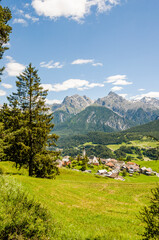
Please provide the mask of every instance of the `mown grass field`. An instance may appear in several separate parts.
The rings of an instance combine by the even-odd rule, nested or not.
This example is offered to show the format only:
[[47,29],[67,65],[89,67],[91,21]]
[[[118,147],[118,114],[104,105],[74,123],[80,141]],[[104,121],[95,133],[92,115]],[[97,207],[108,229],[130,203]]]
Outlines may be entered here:
[[47,208],[50,212],[55,222],[54,226],[57,237],[52,239],[84,240],[88,239],[123,240],[136,240],[141,239],[139,235],[143,230],[143,226],[138,218],[139,212],[143,206],[149,202],[149,197],[151,194],[151,189],[155,187],[159,179],[155,176],[150,177],[142,175],[135,177],[126,177],[126,181],[122,182],[111,179],[99,177],[86,173],[78,172],[66,169],[61,169],[61,173],[55,180],[32,178],[27,176],[27,171],[25,170],[18,171],[12,167],[12,163],[4,162],[0,162],[0,166],[4,171],[23,185],[25,189]]
[[124,143],[124,142],[121,144],[119,144],[107,145],[107,147],[114,151],[118,149],[122,146],[130,146],[128,147],[135,146],[141,148],[155,148],[159,146],[159,143],[157,141],[149,140],[151,139],[147,139],[145,138],[147,137],[143,138],[143,140],[140,140],[130,141],[128,145],[128,143]]

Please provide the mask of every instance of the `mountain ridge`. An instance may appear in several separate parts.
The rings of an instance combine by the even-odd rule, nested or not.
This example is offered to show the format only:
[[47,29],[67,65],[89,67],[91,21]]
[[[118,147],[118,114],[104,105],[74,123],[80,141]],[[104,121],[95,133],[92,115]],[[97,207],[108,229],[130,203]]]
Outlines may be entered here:
[[[61,104],[53,104],[51,107],[51,111],[53,112],[54,118],[53,123],[54,121],[56,129],[61,128],[65,131],[64,125],[67,129],[70,126],[69,121],[74,121],[75,126],[75,121],[79,121],[76,116],[80,113],[80,124],[84,126],[82,131],[87,130],[86,124],[87,126],[93,124],[95,129],[101,131],[101,124],[98,125],[99,129],[95,126],[95,121],[99,123],[100,122],[104,122],[105,126],[112,128],[114,131],[118,131],[130,128],[130,127],[139,125],[144,124],[157,119],[159,116],[159,100],[152,98],[145,98],[145,97],[140,100],[134,101],[126,99],[111,91],[106,97],[100,98],[94,101],[86,96],[80,96],[77,94],[70,96],[65,97]],[[95,107],[95,111],[98,112],[98,116],[94,117],[94,123],[90,123],[88,124],[89,118],[93,119],[89,113],[88,118],[84,117],[84,113],[90,111],[90,106]],[[105,114],[105,119],[109,119],[109,121],[104,121],[102,113],[100,109],[102,107]],[[115,119],[111,118],[111,111],[115,114],[117,114]],[[123,126],[124,121],[126,123],[124,127]],[[109,109],[109,111],[104,109]],[[108,132],[110,130],[108,127]],[[99,107],[99,111],[97,110]]]
[[85,133],[91,131],[96,131],[111,132],[125,130],[132,126],[134,126],[134,124],[128,120],[127,120],[115,113],[111,110],[105,107],[101,106],[94,106],[94,105],[88,107],[84,110],[79,113],[75,115],[73,115],[65,121],[61,123],[56,125],[55,123],[55,127],[54,130],[57,131],[64,132],[69,134],[72,133],[72,134]]

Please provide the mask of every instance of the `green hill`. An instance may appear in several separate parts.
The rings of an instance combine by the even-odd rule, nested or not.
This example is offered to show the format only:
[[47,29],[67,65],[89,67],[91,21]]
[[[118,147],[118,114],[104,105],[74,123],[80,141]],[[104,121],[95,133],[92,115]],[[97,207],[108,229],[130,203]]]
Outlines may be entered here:
[[130,129],[126,130],[126,132],[136,132],[144,134],[149,132],[149,133],[153,132],[151,133],[155,132],[159,132],[159,120],[155,120],[155,121],[150,122],[146,124],[134,127]]
[[134,122],[135,124],[135,126],[140,125],[142,125],[150,122],[156,120],[159,115],[159,110],[155,110],[149,109],[145,110],[141,108],[137,108],[139,109],[129,109],[126,113],[126,114],[125,118]]

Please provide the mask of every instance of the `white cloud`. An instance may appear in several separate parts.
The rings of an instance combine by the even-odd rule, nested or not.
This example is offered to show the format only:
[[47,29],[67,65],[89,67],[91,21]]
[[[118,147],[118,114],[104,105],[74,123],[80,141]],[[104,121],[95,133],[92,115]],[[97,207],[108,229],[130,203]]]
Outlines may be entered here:
[[24,8],[28,8],[30,5],[31,4],[27,3],[24,5]]
[[115,86],[116,87],[112,87],[111,90],[112,91],[119,91],[123,89],[123,87]]
[[24,18],[31,19],[33,18],[28,14],[23,15],[26,17]]
[[154,98],[159,98],[159,92],[147,92],[149,93],[134,96],[132,97],[131,98],[135,100],[139,100],[145,97]]
[[50,18],[51,19],[55,19],[60,17],[64,17],[73,19],[74,20],[79,21],[83,20],[86,15],[90,14],[91,10],[93,6],[97,8],[97,12],[101,13],[102,12],[110,11],[113,7],[119,4],[120,4],[120,0],[32,0],[32,7],[34,8],[38,15],[42,15]]
[[92,66],[96,66],[94,67],[99,66],[103,66],[103,64],[101,63],[93,63]]
[[53,90],[53,85],[51,84],[41,84],[41,87],[43,87],[43,89],[51,91],[53,91],[52,88]]
[[[24,25],[25,26],[29,25],[27,24],[29,23],[25,20],[31,20],[29,21],[35,22],[39,21],[39,18],[31,16],[30,14],[26,13],[22,10],[20,9],[16,9],[16,15],[20,16],[22,18],[15,18],[13,21],[13,23],[20,23]],[[24,7],[25,8],[30,6],[26,4]]]
[[108,80],[104,82],[107,83],[112,83],[114,85],[128,85],[132,84],[132,82],[128,82],[127,80],[127,76],[125,75],[113,75],[115,76],[111,76],[106,79]]
[[15,23],[22,24],[23,26],[27,26],[27,21],[24,19],[20,18],[16,18],[13,20],[13,24],[17,24]]
[[74,65],[86,64],[90,63],[94,63],[94,59],[79,59],[75,60],[71,63]]
[[74,89],[83,90],[92,88],[97,87],[104,87],[104,84],[96,83],[89,83],[88,81],[79,79],[70,79],[65,81],[62,83],[52,85],[54,84],[42,84],[42,87],[47,90],[52,91],[58,92],[63,91],[65,91],[69,89]]
[[6,92],[2,90],[0,90],[0,96],[5,96],[6,94]]
[[129,82],[125,80],[118,80],[118,81],[111,83],[114,85],[131,85],[132,83],[133,82]]
[[20,15],[24,15],[24,11],[20,9],[16,9],[16,14]]
[[46,104],[61,104],[62,102],[62,100],[57,100],[55,99],[51,100],[47,99],[45,100]]
[[62,68],[63,66],[63,65],[59,63],[61,62],[55,62],[54,64],[53,60],[49,61],[48,63],[44,62],[41,62],[40,65],[42,67],[50,69],[58,68]]
[[1,87],[2,86],[7,89],[11,89],[13,86],[11,84],[1,83]]
[[24,71],[25,67],[24,65],[16,62],[12,57],[8,56],[5,57],[9,60],[9,63],[6,64],[6,68],[5,69],[8,74],[8,76],[17,76]]
[[145,89],[141,88],[142,89],[138,89],[138,91],[145,91]]
[[129,95],[127,94],[119,94],[119,96],[120,96],[124,98],[125,98]]
[[94,59],[77,59],[75,60],[70,64],[75,65],[89,64],[93,64],[91,65],[96,67],[97,66],[103,66],[103,64],[101,63],[96,63],[95,64]]
[[25,18],[33,21],[34,22],[40,21],[39,20],[39,18],[33,17],[29,14],[25,14],[24,16]]
[[106,82],[108,83],[112,83],[117,81],[120,80],[126,80],[127,78],[127,76],[125,75],[116,75],[108,77]]

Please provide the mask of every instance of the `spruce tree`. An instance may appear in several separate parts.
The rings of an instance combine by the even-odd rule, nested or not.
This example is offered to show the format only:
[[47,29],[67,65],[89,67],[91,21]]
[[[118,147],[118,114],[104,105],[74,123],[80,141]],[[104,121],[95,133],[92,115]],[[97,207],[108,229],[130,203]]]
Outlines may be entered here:
[[[10,34],[12,29],[8,24],[8,22],[12,17],[11,13],[8,7],[4,7],[4,9],[0,4],[0,59],[2,59],[4,53],[8,48],[5,46],[3,45],[6,44],[9,40],[9,34]],[[0,68],[0,76],[1,76],[4,69],[4,67]],[[0,80],[1,82],[1,78]],[[1,0],[0,1],[1,3]]]
[[[30,63],[26,70],[16,78],[19,79],[16,81],[17,91],[8,97],[9,105],[11,106],[4,105],[1,111],[1,121],[3,121],[5,128],[7,134],[6,135],[5,140],[7,144],[6,153],[7,159],[15,162],[17,167],[21,167],[25,165],[29,166],[29,176],[35,175],[40,177],[40,175],[49,177],[47,172],[46,167],[48,165],[49,168],[53,168],[57,174],[57,169],[54,163],[53,159],[55,159],[56,153],[50,150],[51,146],[56,146],[55,142],[58,138],[57,134],[50,133],[54,126],[52,122],[52,114],[48,114],[48,109],[45,104],[45,100],[47,95],[47,91],[43,90],[40,84],[40,79],[35,68]],[[36,163],[41,166],[36,167]],[[51,171],[52,177],[53,175],[53,171]],[[48,159],[49,165],[47,162]],[[50,172],[50,169],[47,170]]]

